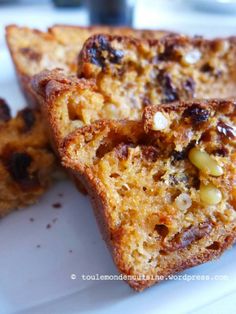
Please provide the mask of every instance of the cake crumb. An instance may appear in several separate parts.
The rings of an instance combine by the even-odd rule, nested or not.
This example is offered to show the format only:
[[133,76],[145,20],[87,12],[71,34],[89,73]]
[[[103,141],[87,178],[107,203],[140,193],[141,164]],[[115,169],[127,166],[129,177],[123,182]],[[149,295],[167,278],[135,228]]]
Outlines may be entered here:
[[71,249],[70,248],[69,253],[72,253],[74,251]]
[[46,229],[50,229],[51,228],[51,224],[47,224],[46,227]]
[[42,245],[38,244],[37,243],[36,248],[41,248],[41,246]]
[[29,220],[30,222],[34,222],[35,220],[35,219],[31,217]]
[[55,203],[51,205],[53,206],[52,207],[56,209],[58,209],[62,207],[61,203]]
[[56,222],[58,219],[59,218],[54,218],[52,221],[52,223],[56,223]]
[[58,193],[59,198],[60,197],[63,197],[63,193]]

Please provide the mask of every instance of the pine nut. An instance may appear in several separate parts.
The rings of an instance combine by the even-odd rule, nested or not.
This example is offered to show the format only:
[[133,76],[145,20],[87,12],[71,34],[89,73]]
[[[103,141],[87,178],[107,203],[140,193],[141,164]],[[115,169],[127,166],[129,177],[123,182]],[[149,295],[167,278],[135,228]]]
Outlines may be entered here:
[[159,130],[163,130],[168,127],[169,123],[168,119],[163,115],[164,114],[160,112],[156,112],[153,117],[153,122],[152,129],[157,131]]
[[183,59],[184,63],[188,64],[186,65],[193,64],[197,63],[200,59],[202,55],[200,51],[196,49],[189,51],[188,53],[184,55]]
[[207,174],[209,174],[213,176],[221,176],[223,173],[223,171],[222,167],[219,166],[215,160],[211,158],[211,157],[207,152],[199,150],[198,148],[194,147],[189,152],[189,156],[188,154],[189,159],[193,165],[197,167],[198,169]]
[[209,205],[215,205],[219,203],[222,199],[222,195],[221,191],[217,188],[211,183],[210,183],[207,185],[201,184],[200,189],[200,200]]
[[192,202],[192,201],[190,197],[187,193],[181,193],[177,198],[176,196],[175,202],[176,206],[181,210],[185,210],[189,208],[190,206],[191,208]]

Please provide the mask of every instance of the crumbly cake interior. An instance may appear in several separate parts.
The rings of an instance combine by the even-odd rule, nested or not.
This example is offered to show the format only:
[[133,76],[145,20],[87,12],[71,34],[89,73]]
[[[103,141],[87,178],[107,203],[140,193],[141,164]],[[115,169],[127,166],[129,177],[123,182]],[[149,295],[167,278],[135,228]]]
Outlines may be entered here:
[[94,103],[87,99],[84,103],[84,95],[69,99],[77,109],[78,118],[86,123],[103,118],[119,119],[127,118],[136,120],[141,118],[142,112],[147,105],[151,105],[195,98],[224,98],[235,96],[235,89],[236,77],[235,66],[236,42],[235,38],[208,40],[196,37],[191,39],[184,36],[167,36],[159,40],[142,41],[125,37],[100,35],[96,35],[88,39],[80,53],[79,62],[79,77],[84,77],[88,79],[95,79],[99,95]]
[[0,216],[3,216],[18,208],[31,204],[37,201],[40,196],[47,188],[52,180],[52,174],[56,167],[55,157],[51,150],[48,137],[45,126],[42,122],[42,116],[36,111],[29,109],[25,109],[19,112],[15,118],[11,118],[9,108],[3,100],[0,104],[0,191]]
[[[236,156],[236,135],[235,104],[221,101],[211,104],[194,103],[186,107],[179,105],[175,112],[171,106],[154,106],[144,114],[144,123],[147,134],[144,134],[142,125],[138,122],[111,122],[98,124],[94,128],[86,127],[68,138],[64,160],[65,165],[84,172],[89,172],[94,179],[92,187],[97,189],[95,198],[104,195],[103,203],[112,245],[115,252],[115,260],[120,270],[127,274],[138,275],[142,274],[155,275],[161,274],[167,275],[177,270],[190,260],[199,260],[211,253],[219,251],[236,230],[236,192],[235,188],[236,172],[234,165]],[[154,117],[156,112],[160,112],[170,122],[165,129],[156,131]],[[193,158],[200,159],[200,164]]]

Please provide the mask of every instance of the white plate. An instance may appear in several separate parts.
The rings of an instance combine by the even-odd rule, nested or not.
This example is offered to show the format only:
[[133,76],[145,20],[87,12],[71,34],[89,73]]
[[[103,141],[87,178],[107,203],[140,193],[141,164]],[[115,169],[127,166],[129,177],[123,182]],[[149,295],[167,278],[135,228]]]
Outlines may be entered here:
[[191,3],[197,8],[201,10],[205,10],[205,11],[214,13],[215,12],[221,13],[235,14],[236,10],[236,1],[234,0],[191,0]]
[[[35,314],[107,313],[137,313],[176,313],[208,313],[213,309],[215,313],[232,313],[236,306],[236,271],[235,266],[236,248],[231,249],[219,260],[188,270],[184,274],[193,275],[224,275],[229,280],[189,281],[168,281],[147,290],[142,293],[135,293],[124,283],[120,281],[83,281],[80,275],[103,274],[118,274],[98,231],[91,207],[87,198],[78,193],[71,182],[59,182],[42,198],[38,204],[27,209],[12,214],[0,221],[0,313]],[[18,87],[11,62],[5,47],[0,53],[0,95],[6,98],[14,110],[22,107],[25,103]],[[62,203],[62,208],[58,209],[53,208],[52,204],[58,202]],[[220,298],[226,298],[226,302],[222,303]],[[46,228],[49,223],[52,228]],[[63,196],[58,195],[63,192]],[[33,218],[33,223],[29,220]]]

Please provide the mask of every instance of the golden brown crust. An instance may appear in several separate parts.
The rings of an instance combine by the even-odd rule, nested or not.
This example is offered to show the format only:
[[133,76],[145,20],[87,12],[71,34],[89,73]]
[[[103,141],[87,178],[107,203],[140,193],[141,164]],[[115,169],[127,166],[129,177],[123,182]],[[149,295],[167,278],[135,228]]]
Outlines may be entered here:
[[[236,234],[235,207],[235,192],[232,188],[232,181],[235,177],[234,163],[235,155],[234,143],[236,138],[235,125],[235,102],[221,100],[203,101],[197,100],[189,103],[181,102],[177,107],[173,104],[167,104],[146,108],[143,117],[143,123],[128,121],[100,121],[75,131],[68,136],[61,150],[61,155],[65,166],[70,169],[77,180],[81,180],[89,192],[97,219],[104,238],[112,252],[113,258],[120,272],[125,275],[137,276],[142,275],[150,276],[151,280],[133,279],[127,279],[130,286],[139,291],[172,274],[216,258],[235,241]],[[198,172],[189,160],[185,150],[194,145],[207,153],[224,168],[223,176],[215,177],[203,172]],[[224,201],[214,207],[204,204],[199,197],[199,184],[196,178],[205,184],[212,182],[221,190]],[[159,271],[155,263],[146,270],[144,261],[139,268],[138,257],[131,263],[129,258],[135,254],[132,247],[136,238],[140,239],[137,249],[141,246],[142,238],[147,231],[149,236],[145,241],[147,248],[140,250],[144,255],[152,252],[162,267]],[[151,226],[159,221],[158,226],[168,225],[169,232],[168,236],[159,230],[161,236],[167,237],[160,251],[160,255],[156,255],[155,243],[159,241],[157,235],[154,242],[148,239],[152,237],[152,229],[145,229],[146,220]],[[186,193],[191,195],[193,207],[182,216],[175,228],[175,220],[182,215],[180,209],[176,210],[176,204],[173,198],[177,190],[177,196]],[[164,113],[169,120],[169,129],[157,131],[153,129],[153,118],[156,113]],[[158,214],[158,198],[162,200],[163,194],[168,196],[168,188],[172,198],[170,207],[163,205],[168,203],[167,199],[162,201],[162,209]],[[162,174],[149,182],[153,170],[158,171],[159,163]],[[123,206],[134,206],[134,204],[143,204],[142,207],[134,208],[127,213]],[[122,186],[126,188],[122,192],[122,198],[115,200]],[[166,186],[163,191],[155,189],[157,184]],[[178,175],[187,174],[188,180],[183,181]],[[142,168],[136,173],[134,168],[140,164]],[[149,210],[151,210],[151,218],[147,219]],[[173,178],[175,168],[178,176]],[[171,237],[172,228],[176,229]],[[131,192],[131,201],[127,196]],[[147,206],[151,200],[151,208]],[[135,184],[139,185],[135,191]],[[189,226],[189,219],[193,222]],[[147,199],[143,196],[148,193]],[[169,219],[167,213],[170,209]],[[145,191],[141,192],[144,185]],[[167,167],[164,163],[167,159]],[[189,217],[193,214],[194,218]]]
[[[93,90],[95,87],[92,81],[91,82],[81,79],[79,80],[73,76],[67,77],[60,69],[56,69],[52,71],[46,70],[35,76],[32,80],[31,85],[34,92],[40,104],[41,110],[46,123],[48,133],[51,144],[56,154],[59,155],[59,149],[61,144],[64,139],[76,126],[71,123],[67,108],[58,107],[56,100],[60,95],[66,93],[69,89],[73,94],[73,91],[79,91],[85,89]],[[77,179],[76,183],[77,187],[83,194],[87,193],[82,183],[81,184]]]
[[56,69],[51,71],[47,70],[43,71],[37,75],[33,77],[32,82],[31,84],[33,88],[37,93],[37,95],[39,95],[45,98],[46,99],[54,98],[60,93],[69,90],[72,86],[72,88],[78,84],[82,88],[80,89],[90,88],[94,88],[94,86],[93,81],[89,81],[82,79],[77,79],[74,75],[68,76],[60,69]]
[[[67,107],[65,108],[59,107],[57,100],[60,96],[66,94],[69,90],[72,95],[74,91],[79,93],[82,90],[95,90],[95,86],[92,81],[88,81],[81,79],[80,80],[73,76],[67,77],[61,69],[56,69],[52,71],[44,71],[37,75],[32,79],[32,87],[37,96],[37,98],[40,102],[41,108],[48,125],[51,141],[57,154],[61,143],[67,134],[74,129],[70,119]],[[63,119],[61,117],[64,112]]]

